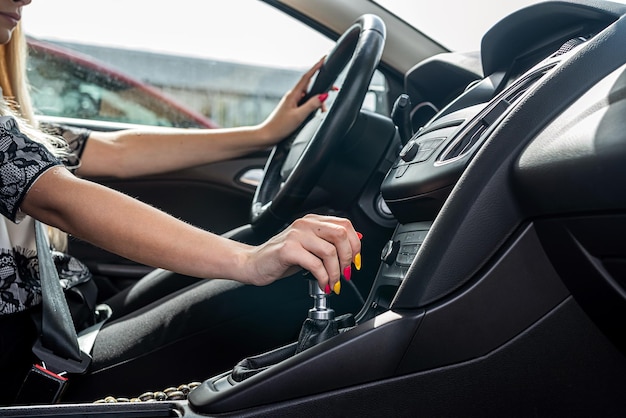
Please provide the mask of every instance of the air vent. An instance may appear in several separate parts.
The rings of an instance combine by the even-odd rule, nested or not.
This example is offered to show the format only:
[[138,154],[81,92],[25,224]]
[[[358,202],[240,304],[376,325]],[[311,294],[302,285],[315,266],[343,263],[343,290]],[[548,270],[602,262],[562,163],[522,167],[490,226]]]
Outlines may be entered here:
[[488,126],[484,121],[480,121],[479,123],[475,125],[463,135],[460,138],[460,140],[454,141],[448,152],[445,154],[445,158],[441,160],[443,161],[452,159],[458,157],[466,152],[470,147],[474,145],[486,130]]
[[502,93],[495,99],[475,118],[471,121],[467,125],[448,146],[444,151],[439,159],[438,163],[441,164],[460,158],[469,152],[480,141],[484,139],[489,128],[496,123],[503,114],[514,104],[549,71],[554,67],[554,64],[538,70],[520,79]]
[[504,98],[508,103],[512,104],[516,101],[527,91],[541,79],[554,65],[552,65],[532,73],[515,84],[509,89],[504,92]]

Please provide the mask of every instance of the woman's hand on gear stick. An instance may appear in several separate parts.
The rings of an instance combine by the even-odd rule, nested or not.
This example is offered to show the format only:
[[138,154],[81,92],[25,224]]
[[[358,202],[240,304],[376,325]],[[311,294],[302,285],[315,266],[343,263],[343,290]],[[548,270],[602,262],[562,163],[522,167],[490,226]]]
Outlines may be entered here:
[[270,283],[278,278],[282,278],[294,273],[300,268],[307,270],[316,278],[321,289],[328,293],[336,286],[341,274],[356,258],[360,258],[361,244],[357,233],[349,220],[342,218],[310,214],[296,220],[286,229],[261,245],[250,249],[247,264],[252,270],[248,272],[250,283],[257,285],[264,285]]
[[21,206],[23,212],[104,249],[140,263],[202,278],[225,278],[255,285],[265,285],[303,269],[308,270],[317,280],[321,289],[327,293],[333,290],[338,294],[340,276],[353,262],[359,270],[361,246],[359,236],[348,219],[318,215],[307,215],[294,221],[289,227],[259,246],[252,246],[225,238],[197,228],[128,196],[94,183],[77,178],[62,167],[54,167],[42,174],[29,190]]

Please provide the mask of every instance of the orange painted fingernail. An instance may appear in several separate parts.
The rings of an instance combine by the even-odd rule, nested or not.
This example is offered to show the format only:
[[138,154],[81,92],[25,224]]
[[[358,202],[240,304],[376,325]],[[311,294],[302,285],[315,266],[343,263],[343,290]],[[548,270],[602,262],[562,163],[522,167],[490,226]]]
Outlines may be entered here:
[[323,93],[319,95],[318,94],[318,99],[322,102],[324,102],[328,97],[328,93]]
[[347,266],[343,271],[343,275],[346,281],[350,281],[351,279],[351,266]]
[[334,286],[333,289],[334,293],[338,295],[340,294],[341,289],[341,285],[340,281],[337,281]]
[[361,233],[357,231],[356,233],[359,239],[361,240],[363,238],[363,234],[361,234]]
[[354,258],[354,263],[357,270],[360,270],[361,268],[361,255],[359,252]]
[[331,292],[330,285],[328,284],[326,284],[324,291],[325,294],[330,294]]

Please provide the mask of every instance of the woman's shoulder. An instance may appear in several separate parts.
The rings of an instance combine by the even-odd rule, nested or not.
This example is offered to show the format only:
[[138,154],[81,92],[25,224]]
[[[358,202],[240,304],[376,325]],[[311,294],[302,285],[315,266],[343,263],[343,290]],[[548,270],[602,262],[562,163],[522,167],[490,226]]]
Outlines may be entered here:
[[43,145],[33,140],[20,131],[19,125],[15,118],[8,116],[0,116],[0,213],[13,221],[17,220],[19,207],[27,192],[38,177],[44,172],[50,168],[61,164],[59,160]]

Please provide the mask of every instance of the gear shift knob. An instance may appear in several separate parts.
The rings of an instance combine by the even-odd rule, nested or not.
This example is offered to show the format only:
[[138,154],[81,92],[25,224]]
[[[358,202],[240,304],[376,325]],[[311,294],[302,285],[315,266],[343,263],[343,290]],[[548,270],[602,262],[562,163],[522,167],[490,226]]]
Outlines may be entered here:
[[327,304],[327,295],[320,289],[316,280],[309,279],[309,292],[310,296],[314,299],[314,307],[309,310],[308,314],[308,318],[318,320],[332,320],[335,318],[335,314],[334,310],[329,308]]

